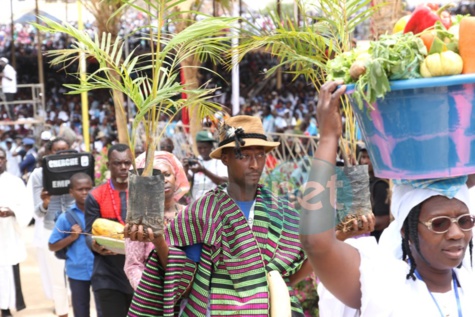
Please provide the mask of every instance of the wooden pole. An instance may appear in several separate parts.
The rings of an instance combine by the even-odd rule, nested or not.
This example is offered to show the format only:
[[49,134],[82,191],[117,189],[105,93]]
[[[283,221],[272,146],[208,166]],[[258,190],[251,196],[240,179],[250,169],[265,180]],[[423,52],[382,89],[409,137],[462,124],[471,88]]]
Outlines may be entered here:
[[[43,109],[44,109],[45,92],[44,77],[43,60],[42,51],[42,45],[41,34],[40,30],[37,30],[37,51],[38,73],[38,77],[40,86],[40,90],[42,95],[42,99]],[[36,23],[40,25],[39,16],[39,9],[38,0],[35,0],[35,5]],[[14,54],[12,58],[13,60],[14,56]],[[12,44],[14,47],[13,43]]]
[[13,0],[10,0],[11,10],[11,54],[10,63],[15,70],[16,68],[16,64],[15,47],[14,28],[14,24],[13,5]]
[[[238,53],[237,49],[239,42],[237,35],[237,32],[234,28],[231,32],[232,37],[231,44],[233,53],[232,54],[232,62],[233,66],[232,71],[232,93],[231,97],[232,109],[232,115],[237,115],[240,111],[240,73]],[[236,8],[233,4],[233,10],[232,15],[235,16],[240,14],[239,10],[239,8]]]
[[[81,92],[82,118],[82,124],[83,136],[85,147],[86,152],[91,152],[90,146],[89,123],[88,100],[87,92]],[[81,83],[86,82],[86,62],[84,53],[81,53],[80,56],[79,63],[80,79]],[[78,30],[83,31],[84,27],[82,16],[82,5],[80,0],[77,1],[78,9]]]

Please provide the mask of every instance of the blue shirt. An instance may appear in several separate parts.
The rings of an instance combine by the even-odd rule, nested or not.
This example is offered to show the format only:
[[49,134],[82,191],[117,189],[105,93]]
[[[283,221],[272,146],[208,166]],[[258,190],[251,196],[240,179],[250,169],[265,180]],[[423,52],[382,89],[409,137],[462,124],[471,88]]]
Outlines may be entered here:
[[36,159],[34,155],[30,152],[27,152],[26,156],[25,157],[22,161],[19,166],[22,173],[26,170],[28,172],[32,172],[34,169],[36,165]]
[[309,125],[306,130],[307,133],[311,136],[317,136],[318,134],[318,129],[316,125],[316,122],[311,121]]
[[[66,264],[66,273],[69,278],[77,280],[90,281],[91,279],[93,269],[94,257],[92,252],[86,244],[86,235],[80,234],[78,239],[68,246]],[[65,213],[62,213],[58,218],[49,240],[49,243],[53,244],[69,236],[71,234],[60,232],[61,231],[70,232],[72,226],[67,219]],[[80,224],[81,228],[85,228],[85,215],[81,210],[77,208],[75,202],[70,208],[78,217],[81,222]]]
[[[200,262],[201,254],[203,245],[204,244],[200,243],[199,244],[195,244],[188,246],[183,247],[182,249],[186,254],[187,257],[197,263]],[[254,201],[235,201],[236,203],[243,213],[246,219],[248,219],[252,207],[254,203]]]

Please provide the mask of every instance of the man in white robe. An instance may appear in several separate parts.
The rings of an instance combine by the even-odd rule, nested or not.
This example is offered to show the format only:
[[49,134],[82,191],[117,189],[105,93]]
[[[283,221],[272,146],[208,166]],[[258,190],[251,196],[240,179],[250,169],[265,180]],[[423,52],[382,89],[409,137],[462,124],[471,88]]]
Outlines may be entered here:
[[28,225],[32,218],[33,213],[30,195],[27,195],[26,187],[20,178],[11,174],[6,171],[7,159],[7,152],[2,148],[0,148],[0,253],[0,307],[3,317],[12,316],[9,308],[13,308],[17,311],[25,308],[21,287],[19,269],[19,263],[25,260],[27,256],[25,244],[22,238],[22,232]]
[[8,137],[5,141],[5,147],[4,147],[7,152],[7,172],[15,176],[21,177],[21,172],[19,166],[20,161],[21,163],[21,157],[19,156],[13,156],[14,147],[14,143],[12,139]]

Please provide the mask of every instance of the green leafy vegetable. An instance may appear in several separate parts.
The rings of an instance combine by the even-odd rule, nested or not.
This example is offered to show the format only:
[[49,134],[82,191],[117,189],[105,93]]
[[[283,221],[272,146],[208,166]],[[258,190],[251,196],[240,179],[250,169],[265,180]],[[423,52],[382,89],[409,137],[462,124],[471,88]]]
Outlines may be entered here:
[[355,90],[352,96],[356,101],[360,109],[363,109],[365,101],[372,110],[372,104],[379,98],[384,98],[385,94],[390,91],[390,80],[417,78],[421,77],[419,70],[420,63],[422,62],[427,54],[427,50],[420,38],[410,33],[403,34],[399,33],[388,35],[382,35],[378,41],[371,42],[368,52],[371,56],[366,62],[366,72],[356,80],[351,79],[349,72],[351,65],[357,58],[361,51],[351,51],[340,55],[331,60],[327,64],[327,80],[343,79],[345,83],[355,83]]
[[344,52],[338,55],[334,59],[330,59],[327,63],[326,67],[327,75],[327,80],[343,80],[345,83],[354,82],[350,75],[350,69],[355,61],[366,61],[371,58],[367,50],[355,49],[350,51]]

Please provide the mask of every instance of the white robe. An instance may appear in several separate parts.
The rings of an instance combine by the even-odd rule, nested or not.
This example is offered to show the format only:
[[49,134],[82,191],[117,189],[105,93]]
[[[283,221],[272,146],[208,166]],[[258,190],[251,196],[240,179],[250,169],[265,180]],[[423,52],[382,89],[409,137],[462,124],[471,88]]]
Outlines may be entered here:
[[27,256],[25,243],[22,238],[22,230],[24,230],[32,219],[33,211],[32,207],[31,196],[27,194],[26,188],[22,180],[18,177],[4,171],[0,176],[0,207],[8,207],[15,213],[15,217],[10,217],[0,218],[0,309],[6,309],[15,305],[15,289],[12,266],[17,264],[25,260]]
[[[43,186],[43,170],[41,167],[35,169],[30,175],[27,186],[28,195],[32,198],[31,207],[34,211],[35,227],[33,245],[36,247],[38,263],[40,270],[43,288],[46,298],[53,299],[55,306],[55,310],[58,315],[67,314],[69,310],[68,297],[68,289],[64,281],[65,277],[64,272],[65,261],[57,259],[49,249],[48,245],[48,241],[51,234],[51,229],[45,228],[45,215],[38,216],[38,207],[43,203],[40,197]],[[64,209],[62,204],[57,210]]]
[[[409,265],[403,261],[390,256],[377,245],[373,237],[367,237],[356,239],[349,239],[345,241],[357,248],[361,256],[360,277],[362,296],[361,314],[347,307],[332,295],[328,290],[324,290],[323,286],[319,286],[320,301],[319,305],[322,317],[351,317],[355,316],[368,317],[405,317],[440,316],[438,309],[427,288],[426,284],[420,280],[406,279],[406,275],[409,271]],[[458,289],[463,316],[475,316],[475,278],[473,271],[463,265],[461,269],[454,269],[461,287]],[[455,296],[453,300],[455,304]]]
[[25,185],[21,179],[7,172],[3,172],[0,176],[0,207],[9,207],[15,213],[15,217],[0,218],[0,265],[14,265],[26,260],[26,247],[22,237],[22,230],[27,227],[33,216],[33,208],[32,197],[27,192]]

